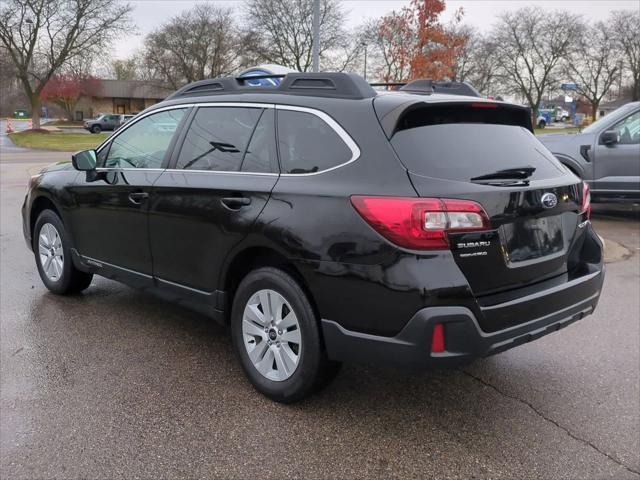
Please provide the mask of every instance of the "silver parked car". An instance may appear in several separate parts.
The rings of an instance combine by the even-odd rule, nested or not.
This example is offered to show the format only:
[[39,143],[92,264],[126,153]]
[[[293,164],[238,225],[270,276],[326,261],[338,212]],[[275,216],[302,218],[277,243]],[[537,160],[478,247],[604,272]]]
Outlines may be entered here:
[[102,131],[114,131],[121,127],[125,123],[135,116],[132,114],[99,114],[96,119],[88,120],[84,121],[84,128],[92,133],[99,133]]
[[640,200],[640,102],[633,102],[625,105],[590,125],[579,133],[569,134],[551,134],[539,136],[540,141],[568,168],[590,184],[592,199],[596,201]]

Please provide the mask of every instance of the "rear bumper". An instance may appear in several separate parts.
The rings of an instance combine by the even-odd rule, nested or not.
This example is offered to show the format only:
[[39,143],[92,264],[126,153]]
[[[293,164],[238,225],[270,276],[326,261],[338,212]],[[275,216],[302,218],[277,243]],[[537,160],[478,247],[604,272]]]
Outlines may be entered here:
[[[322,320],[322,328],[328,356],[331,360],[345,361],[413,369],[452,367],[468,363],[477,358],[492,355],[531,341],[565,327],[593,312],[598,302],[604,277],[604,268],[599,268],[579,278],[536,295],[536,302],[544,302],[553,298],[553,311],[527,319],[514,326],[491,332],[482,331],[473,313],[466,307],[430,307],[419,310],[395,337],[386,337],[350,331],[329,320]],[[431,338],[434,326],[437,322],[444,324],[445,338],[445,351],[441,353],[431,353]],[[527,309],[518,309],[518,315],[527,316]],[[523,307],[533,299],[526,297],[522,299]],[[558,297],[568,299],[563,306],[557,301]],[[513,309],[515,302],[511,300],[505,308]]]

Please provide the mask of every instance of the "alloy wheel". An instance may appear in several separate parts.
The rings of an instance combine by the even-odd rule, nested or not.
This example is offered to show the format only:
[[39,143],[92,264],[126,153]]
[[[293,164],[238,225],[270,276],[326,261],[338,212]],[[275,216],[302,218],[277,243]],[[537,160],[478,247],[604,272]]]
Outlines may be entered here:
[[38,251],[42,268],[48,279],[55,282],[59,280],[63,274],[64,260],[64,255],[62,245],[62,241],[59,233],[55,226],[50,223],[46,223],[41,226],[38,242]]
[[302,343],[300,325],[297,317],[289,302],[279,293],[270,289],[265,289],[257,292],[251,296],[245,307],[242,320],[242,327],[243,341],[249,358],[256,370],[265,377],[273,381],[283,381],[291,377],[298,365],[300,360]]

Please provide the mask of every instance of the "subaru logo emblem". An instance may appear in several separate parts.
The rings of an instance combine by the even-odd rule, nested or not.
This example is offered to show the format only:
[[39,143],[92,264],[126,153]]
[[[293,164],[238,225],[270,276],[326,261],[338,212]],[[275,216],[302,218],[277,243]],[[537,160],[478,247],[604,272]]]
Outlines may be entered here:
[[541,200],[542,206],[547,209],[548,209],[552,208],[556,206],[558,202],[556,195],[552,193],[546,193],[542,196]]

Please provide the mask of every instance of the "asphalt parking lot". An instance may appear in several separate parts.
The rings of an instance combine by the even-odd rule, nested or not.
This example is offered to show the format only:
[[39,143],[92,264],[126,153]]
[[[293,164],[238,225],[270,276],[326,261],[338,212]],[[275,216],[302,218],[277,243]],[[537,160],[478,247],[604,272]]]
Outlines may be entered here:
[[640,216],[637,209],[597,206],[594,220],[598,233],[613,245],[622,245],[623,251],[610,264],[597,313],[557,333],[458,370],[413,375],[347,364],[329,389],[294,407],[276,404],[257,394],[243,377],[226,330],[196,314],[114,282],[97,278],[83,295],[61,298],[47,292],[39,279],[33,260],[22,239],[19,210],[30,173],[64,155],[3,151],[0,166],[0,249],[1,275],[0,368],[0,477],[9,479],[72,478],[175,478],[179,477],[270,478],[447,478],[640,479]]

